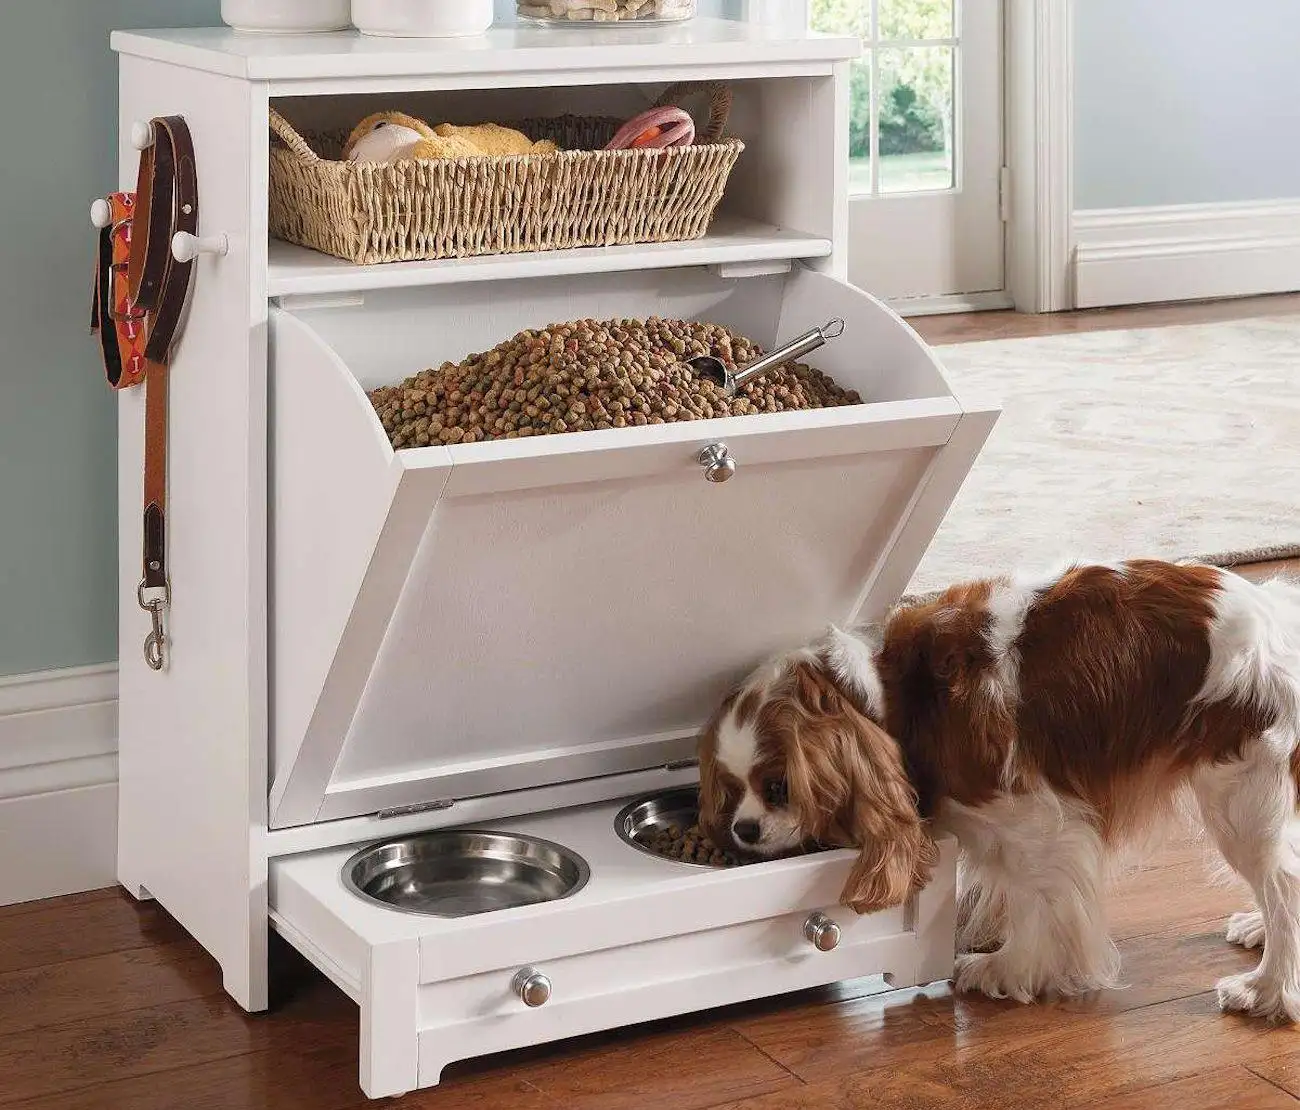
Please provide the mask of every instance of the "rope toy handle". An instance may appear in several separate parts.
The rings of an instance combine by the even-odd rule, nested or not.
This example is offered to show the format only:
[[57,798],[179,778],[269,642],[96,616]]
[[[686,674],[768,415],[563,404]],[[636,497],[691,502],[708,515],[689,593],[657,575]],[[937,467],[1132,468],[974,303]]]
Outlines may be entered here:
[[681,82],[669,86],[654,103],[654,107],[680,106],[681,99],[705,92],[710,96],[708,124],[702,128],[695,141],[697,145],[708,145],[716,143],[722,139],[728,123],[733,102],[733,93],[729,83],[715,82]]

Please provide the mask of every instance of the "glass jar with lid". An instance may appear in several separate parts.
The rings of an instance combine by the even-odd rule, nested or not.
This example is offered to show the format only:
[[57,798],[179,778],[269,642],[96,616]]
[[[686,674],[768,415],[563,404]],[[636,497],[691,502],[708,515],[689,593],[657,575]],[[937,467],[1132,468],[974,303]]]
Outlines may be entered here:
[[697,0],[517,0],[517,16],[522,23],[553,25],[585,26],[596,24],[678,22],[690,19],[696,14]]

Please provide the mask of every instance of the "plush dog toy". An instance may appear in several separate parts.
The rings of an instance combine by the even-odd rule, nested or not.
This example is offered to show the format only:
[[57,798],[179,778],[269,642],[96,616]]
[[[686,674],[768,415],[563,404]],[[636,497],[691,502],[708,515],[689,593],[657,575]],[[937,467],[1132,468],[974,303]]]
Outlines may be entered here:
[[558,151],[556,144],[548,141],[534,142],[518,131],[490,123],[464,127],[443,123],[435,128],[412,116],[398,112],[379,112],[366,118],[354,128],[344,147],[344,156],[347,160],[369,162],[391,162],[412,159],[448,159],[526,154],[549,154]]
[[436,135],[447,140],[458,140],[468,142],[485,155],[496,156],[555,153],[559,148],[555,143],[548,140],[534,142],[521,132],[493,123],[487,123],[470,126],[459,126],[443,122],[433,129]]

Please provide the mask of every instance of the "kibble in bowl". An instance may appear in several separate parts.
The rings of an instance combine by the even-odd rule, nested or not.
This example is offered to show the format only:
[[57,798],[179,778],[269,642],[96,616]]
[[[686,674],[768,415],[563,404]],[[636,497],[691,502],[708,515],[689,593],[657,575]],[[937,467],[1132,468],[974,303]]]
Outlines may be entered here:
[[739,866],[743,861],[733,853],[714,844],[697,822],[684,828],[674,824],[648,832],[639,837],[637,842],[653,853],[680,862],[701,864],[719,867]]
[[698,789],[694,787],[681,787],[640,798],[624,807],[615,819],[615,831],[624,842],[635,849],[671,862],[717,868],[738,866],[751,862],[712,842],[699,824]]
[[371,390],[368,396],[394,449],[457,444],[861,404],[859,393],[841,387],[825,374],[802,363],[789,363],[743,385],[729,398],[718,384],[697,375],[686,363],[698,355],[713,355],[734,371],[756,361],[764,352],[758,344],[717,324],[650,317],[646,319],[579,320],[521,332],[487,352],[419,372],[399,384]]

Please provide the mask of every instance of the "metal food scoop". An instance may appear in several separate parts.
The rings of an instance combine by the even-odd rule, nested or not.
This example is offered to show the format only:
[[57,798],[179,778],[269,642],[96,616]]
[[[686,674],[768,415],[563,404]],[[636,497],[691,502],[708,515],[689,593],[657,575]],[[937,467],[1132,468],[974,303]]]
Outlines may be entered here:
[[741,386],[782,365],[821,347],[828,340],[838,338],[846,330],[843,319],[835,318],[820,328],[815,328],[744,367],[733,372],[717,357],[700,355],[685,362],[700,378],[711,381],[720,386],[729,398]]

